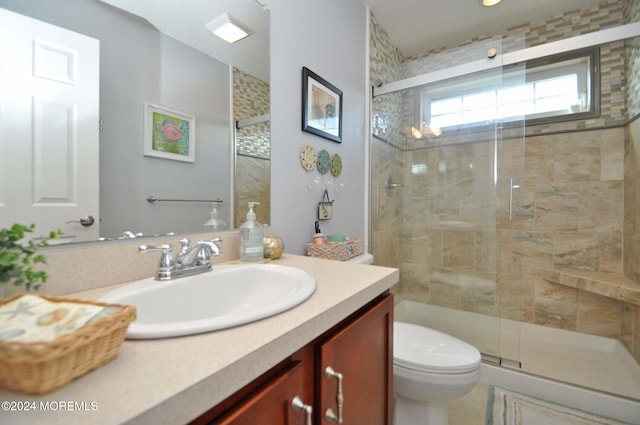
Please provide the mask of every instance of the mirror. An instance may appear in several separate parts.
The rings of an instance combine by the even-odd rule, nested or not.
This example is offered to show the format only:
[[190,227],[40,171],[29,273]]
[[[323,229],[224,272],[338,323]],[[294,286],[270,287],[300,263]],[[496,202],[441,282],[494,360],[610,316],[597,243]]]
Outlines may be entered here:
[[[55,0],[0,0],[1,8],[40,20],[99,40],[99,128],[99,163],[93,166],[99,170],[99,212],[88,211],[69,216],[51,228],[61,228],[73,243],[96,239],[80,221],[86,215],[95,216],[100,236],[114,240],[125,233],[150,235],[172,233],[191,233],[203,231],[212,210],[212,201],[221,199],[220,216],[228,225],[233,223],[234,200],[248,190],[250,196],[257,190],[264,196],[264,176],[257,180],[262,188],[236,189],[232,187],[236,151],[232,139],[235,135],[235,121],[268,114],[269,38],[269,12],[255,0],[194,0],[186,6],[173,1],[89,0]],[[145,124],[146,104],[162,107],[178,116],[194,117],[194,162],[145,155],[145,134],[157,127]],[[229,44],[213,36],[206,25],[225,12],[240,20],[255,33],[233,44]],[[265,99],[253,113],[245,104],[240,117],[231,116],[232,98],[241,97]],[[39,217],[6,214],[0,214],[0,227],[10,226],[14,222],[35,221]],[[258,124],[261,142],[268,149],[268,123]],[[260,84],[261,96],[254,96],[255,85],[245,84]],[[267,188],[266,196],[262,210],[269,212]],[[268,163],[268,155],[260,154],[259,160]],[[19,177],[12,176],[12,185],[23,180]],[[148,203],[150,195],[160,200]],[[238,149],[238,154],[247,156],[245,150]],[[44,233],[51,229],[43,227],[40,231]]]

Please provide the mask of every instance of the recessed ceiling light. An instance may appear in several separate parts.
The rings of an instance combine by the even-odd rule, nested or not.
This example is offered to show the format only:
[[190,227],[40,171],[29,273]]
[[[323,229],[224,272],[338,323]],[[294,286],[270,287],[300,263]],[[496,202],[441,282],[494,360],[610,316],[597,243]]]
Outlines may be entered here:
[[482,0],[482,2],[483,6],[487,6],[488,7],[496,5],[502,1],[500,0]]
[[233,43],[248,36],[249,35],[255,33],[237,19],[227,13],[222,14],[222,15],[205,25],[212,33],[229,43]]

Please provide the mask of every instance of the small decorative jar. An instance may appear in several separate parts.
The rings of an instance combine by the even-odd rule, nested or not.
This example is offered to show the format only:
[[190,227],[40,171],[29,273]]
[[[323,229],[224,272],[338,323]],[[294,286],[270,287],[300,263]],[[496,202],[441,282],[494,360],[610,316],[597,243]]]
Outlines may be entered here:
[[284,251],[284,243],[280,238],[276,237],[265,237],[263,241],[264,241],[264,257],[274,260],[280,258]]
[[326,241],[325,238],[324,234],[320,233],[316,233],[314,236],[313,240],[313,244],[316,245],[324,245]]

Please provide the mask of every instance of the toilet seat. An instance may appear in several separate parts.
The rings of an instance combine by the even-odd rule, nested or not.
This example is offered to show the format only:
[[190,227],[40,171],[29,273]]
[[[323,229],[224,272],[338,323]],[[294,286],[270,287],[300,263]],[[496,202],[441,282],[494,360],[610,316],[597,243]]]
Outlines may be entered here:
[[420,372],[443,374],[455,374],[471,372],[480,367],[481,356],[479,351],[471,345],[447,334],[425,327],[413,324],[401,322],[394,322],[394,364],[400,367]]

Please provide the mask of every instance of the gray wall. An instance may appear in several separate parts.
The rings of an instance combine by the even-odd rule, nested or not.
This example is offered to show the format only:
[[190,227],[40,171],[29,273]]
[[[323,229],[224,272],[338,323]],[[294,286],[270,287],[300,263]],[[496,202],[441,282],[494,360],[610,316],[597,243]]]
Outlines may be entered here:
[[[284,239],[287,253],[306,254],[306,243],[312,239],[318,204],[322,197],[321,189],[307,189],[307,175],[300,163],[298,154],[303,145],[310,144],[318,151],[325,148],[330,154],[338,153],[343,159],[343,174],[338,180],[345,182],[345,189],[339,193],[331,192],[331,197],[335,199],[333,220],[320,222],[325,234],[340,233],[363,237],[365,233],[365,139],[366,100],[368,95],[365,76],[368,64],[366,54],[367,43],[366,30],[367,11],[359,0],[328,0],[320,2],[312,0],[279,0],[270,2],[271,20],[271,110],[272,182],[271,201],[272,223],[278,235]],[[302,66],[307,67],[343,91],[343,143],[338,143],[301,131]]]
[[[104,122],[100,138],[100,171],[101,235],[114,236],[126,229],[147,234],[171,231],[182,232],[200,231],[208,219],[211,208],[209,204],[171,203],[148,204],[145,199],[149,195],[167,198],[196,199],[224,199],[222,218],[229,223],[230,193],[230,71],[228,66],[159,32],[147,22],[96,0],[0,0],[0,7],[26,15],[99,39],[101,67],[100,112]],[[196,116],[196,164],[143,156],[143,133],[144,101],[159,104]]]

